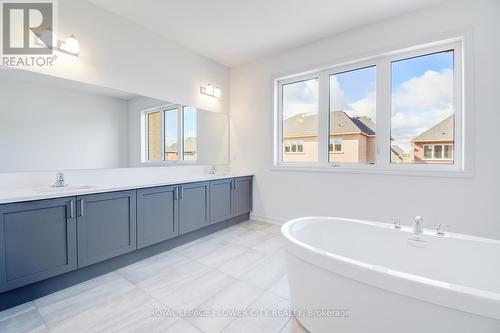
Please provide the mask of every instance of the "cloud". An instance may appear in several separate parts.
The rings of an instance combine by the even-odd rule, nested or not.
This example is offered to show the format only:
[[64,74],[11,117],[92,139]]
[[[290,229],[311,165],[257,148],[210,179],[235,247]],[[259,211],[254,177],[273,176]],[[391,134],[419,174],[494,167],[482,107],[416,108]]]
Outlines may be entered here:
[[330,111],[344,111],[350,116],[366,116],[374,120],[376,115],[376,95],[375,91],[371,91],[367,93],[365,97],[359,100],[349,103],[346,101],[345,94],[338,81],[336,76],[332,76],[330,83]]
[[449,116],[453,114],[453,78],[451,69],[445,69],[439,72],[435,71],[427,71],[421,76],[412,78],[402,83],[396,89],[393,95],[392,102],[391,135],[395,140],[395,143],[402,147],[405,151],[410,152],[411,148],[410,141],[415,137],[424,132]]
[[318,113],[319,85],[318,80],[307,80],[283,86],[283,105],[284,119],[292,117],[300,113]]

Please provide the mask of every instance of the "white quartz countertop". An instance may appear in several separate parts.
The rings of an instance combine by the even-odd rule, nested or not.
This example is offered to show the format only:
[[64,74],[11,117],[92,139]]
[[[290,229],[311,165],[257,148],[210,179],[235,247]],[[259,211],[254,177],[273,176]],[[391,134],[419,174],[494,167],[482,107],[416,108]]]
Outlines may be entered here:
[[89,183],[68,183],[66,188],[54,188],[49,185],[45,187],[22,188],[6,189],[0,189],[0,204],[38,200],[56,198],[69,197],[73,196],[118,191],[181,184],[206,181],[233,178],[249,176],[253,176],[252,173],[234,173],[230,174],[213,175],[209,174],[187,175],[177,176],[171,175],[154,179],[141,180],[133,179],[114,180],[106,183],[97,184]]

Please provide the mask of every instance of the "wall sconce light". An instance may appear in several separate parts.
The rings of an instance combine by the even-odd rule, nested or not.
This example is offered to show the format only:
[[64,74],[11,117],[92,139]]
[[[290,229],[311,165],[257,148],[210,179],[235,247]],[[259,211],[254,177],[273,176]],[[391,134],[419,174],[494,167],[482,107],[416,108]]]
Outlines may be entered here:
[[54,50],[72,55],[78,57],[80,48],[79,43],[77,39],[73,34],[68,37],[65,41],[58,40],[56,34],[51,29],[47,29],[40,35],[36,34],[39,39],[38,44],[42,46],[45,46]]
[[215,87],[215,89],[210,83],[205,86],[201,86],[200,89],[200,93],[206,95],[217,98],[221,97],[221,90],[219,87]]

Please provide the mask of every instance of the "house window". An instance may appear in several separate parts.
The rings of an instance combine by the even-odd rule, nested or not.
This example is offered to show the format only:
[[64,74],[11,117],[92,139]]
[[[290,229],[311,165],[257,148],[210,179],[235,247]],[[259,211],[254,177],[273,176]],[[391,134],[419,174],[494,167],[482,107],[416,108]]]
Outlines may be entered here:
[[[281,95],[282,121],[281,126],[282,132],[283,154],[281,154],[281,161],[292,162],[318,162],[318,125],[319,121],[318,117],[319,103],[319,78],[315,77],[308,77],[287,82],[282,85],[280,91]],[[305,141],[307,141],[307,146],[303,146]]]
[[[391,134],[392,140],[391,145],[396,145],[406,153],[411,153],[410,158],[403,162],[411,164],[422,163],[427,163],[429,152],[424,151],[423,157],[421,148],[424,144],[436,144],[447,140],[453,145],[454,139],[455,117],[453,71],[454,73],[454,49],[439,52],[391,61],[391,83],[392,95]],[[432,159],[444,159],[443,145],[433,145]],[[451,159],[446,163],[453,164],[453,160]]]
[[303,153],[304,151],[304,141],[300,140],[296,140],[294,141],[285,141],[284,145],[285,151],[285,153]]
[[424,145],[424,159],[427,160],[449,160],[453,159],[453,145],[449,144],[427,144],[429,145]]
[[158,162],[196,161],[196,109],[191,107],[175,106],[165,107],[150,110],[142,111],[142,128],[143,146],[142,163]]
[[[372,170],[385,173],[393,169],[405,173],[423,171],[430,175],[428,171],[447,172],[465,171],[463,152],[465,127],[463,121],[462,38],[434,43],[366,58],[361,61],[354,61],[303,74],[289,75],[282,79],[275,79],[274,167],[325,168],[339,170]],[[303,140],[302,155],[293,155],[300,150],[290,142],[295,140]]]
[[443,148],[444,153],[443,154],[443,158],[446,159],[453,159],[453,145],[444,145]]
[[343,151],[342,146],[342,138],[338,138],[332,139],[331,137],[329,145],[329,152],[332,153],[340,153]]
[[424,158],[427,159],[432,159],[433,153],[433,146],[431,145],[425,145],[424,148]]
[[329,75],[329,136],[341,136],[345,138],[349,141],[349,145],[342,149],[342,139],[336,138],[329,152],[338,153],[342,152],[342,155],[334,154],[329,155],[329,162],[336,163],[373,163],[375,160],[375,147],[376,141],[375,130],[376,108],[376,65],[367,67],[340,72]]

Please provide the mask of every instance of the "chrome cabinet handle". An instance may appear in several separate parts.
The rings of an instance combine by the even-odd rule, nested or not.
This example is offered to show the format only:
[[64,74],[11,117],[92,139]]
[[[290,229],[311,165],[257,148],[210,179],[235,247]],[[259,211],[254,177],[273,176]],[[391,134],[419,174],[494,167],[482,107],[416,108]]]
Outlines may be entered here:
[[178,199],[178,188],[177,185],[174,189],[174,201]]
[[79,208],[79,217],[83,217],[84,215],[84,203],[82,199],[80,199],[79,202],[80,207]]
[[181,186],[179,186],[180,190],[179,197],[180,200],[183,199],[183,187]]
[[74,204],[73,200],[72,200],[67,203],[67,214],[69,219],[73,219],[74,217]]

